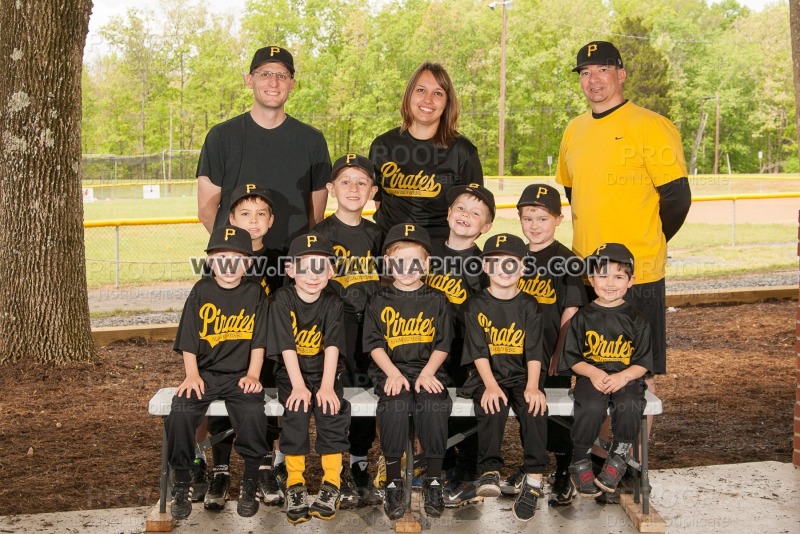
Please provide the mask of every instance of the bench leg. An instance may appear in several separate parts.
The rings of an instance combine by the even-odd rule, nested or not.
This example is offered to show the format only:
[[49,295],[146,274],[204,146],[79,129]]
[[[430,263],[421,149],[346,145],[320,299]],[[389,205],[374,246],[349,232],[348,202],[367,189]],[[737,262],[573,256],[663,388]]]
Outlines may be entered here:
[[415,428],[413,422],[413,417],[409,417],[409,430],[406,448],[405,478],[404,482],[406,514],[395,522],[395,532],[400,533],[420,533],[422,529],[423,518],[421,512],[421,497],[418,491],[415,493],[413,489],[414,463],[414,454]]
[[145,527],[145,532],[170,532],[174,528],[175,520],[167,510],[167,504],[170,492],[170,471],[168,459],[168,444],[166,432],[166,428],[164,426],[162,437],[161,471],[160,475],[159,502],[151,511],[146,518]]
[[640,433],[641,437],[641,466],[640,471],[641,475],[642,505],[642,510],[645,515],[649,514],[649,497],[650,493],[649,478],[648,455],[648,442],[647,421],[646,416],[643,416],[641,429]]

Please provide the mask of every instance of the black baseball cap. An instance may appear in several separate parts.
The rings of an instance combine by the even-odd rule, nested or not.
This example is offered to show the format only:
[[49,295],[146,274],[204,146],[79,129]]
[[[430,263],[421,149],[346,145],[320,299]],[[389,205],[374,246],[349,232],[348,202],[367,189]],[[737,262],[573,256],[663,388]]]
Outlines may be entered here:
[[623,62],[619,51],[612,43],[604,41],[593,41],[583,46],[578,52],[577,57],[576,66],[572,72],[578,72],[584,67],[591,65],[603,65],[614,66],[618,68],[623,68]]
[[561,197],[559,191],[550,185],[544,184],[531,184],[524,189],[517,204],[518,209],[525,206],[542,206],[555,215],[561,215]]
[[258,67],[265,63],[276,62],[283,64],[293,76],[295,72],[293,58],[292,54],[287,50],[281,47],[275,46],[269,46],[258,49],[255,53],[251,62],[250,69],[250,74]]
[[485,243],[481,258],[492,255],[505,254],[520,258],[524,258],[528,252],[528,248],[520,237],[509,233],[502,233],[488,238]]
[[373,162],[366,157],[353,153],[349,153],[340,157],[334,162],[331,174],[330,180],[334,181],[338,174],[344,169],[348,167],[355,167],[364,171],[372,180],[374,185],[376,179],[375,166]]
[[458,197],[463,194],[470,194],[480,199],[489,209],[492,221],[494,219],[496,211],[496,207],[493,193],[483,185],[473,183],[463,186],[456,186],[447,191],[446,198],[449,205],[452,205]]
[[251,237],[248,231],[233,225],[227,225],[213,230],[210,237],[206,251],[207,253],[216,250],[228,250],[242,253],[248,256],[252,255],[253,251]]
[[384,241],[384,254],[389,246],[397,242],[405,241],[412,242],[419,244],[430,254],[432,250],[430,236],[426,229],[414,223],[404,223],[393,226],[388,232]]
[[232,193],[231,192],[230,211],[241,199],[248,197],[257,197],[261,198],[269,205],[271,209],[274,209],[274,205],[269,193],[267,190],[254,184],[244,184],[234,189]]
[[609,261],[627,264],[634,266],[634,260],[633,255],[625,245],[618,243],[607,243],[598,247],[591,255],[587,256],[585,260],[591,271],[591,266],[605,263]]
[[295,237],[291,243],[288,252],[288,257],[297,258],[306,255],[312,254],[326,256],[333,258],[334,256],[333,246],[330,240],[326,237],[312,232]]

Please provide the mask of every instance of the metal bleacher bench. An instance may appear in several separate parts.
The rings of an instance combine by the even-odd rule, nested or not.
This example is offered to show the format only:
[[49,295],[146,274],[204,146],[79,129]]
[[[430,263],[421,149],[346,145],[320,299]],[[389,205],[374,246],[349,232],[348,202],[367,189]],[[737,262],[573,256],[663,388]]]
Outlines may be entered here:
[[[641,432],[641,459],[635,446],[635,456],[627,461],[636,474],[634,488],[634,502],[641,503],[642,514],[649,514],[648,446],[646,432]],[[545,392],[547,397],[548,415],[561,424],[569,427],[570,423],[562,418],[574,415],[574,408],[571,390],[560,388],[555,389],[547,388]],[[351,403],[351,417],[370,417],[375,416],[378,398],[371,389],[355,388],[345,388],[344,397]],[[162,444],[159,513],[166,514],[170,490],[170,475],[168,462],[166,432],[164,428],[162,435]],[[148,411],[150,415],[166,418],[169,414],[174,393],[177,388],[162,388],[150,399]],[[473,400],[456,396],[454,388],[450,388],[449,392],[453,402],[451,417],[474,417]],[[266,401],[265,412],[269,416],[279,416],[283,414],[283,408],[277,399],[276,389],[265,389]],[[643,415],[642,428],[646,428],[645,416],[658,415],[662,413],[662,401],[651,393],[646,391],[646,407]],[[411,431],[407,448],[407,455],[412,461],[406,461],[406,483],[410,488],[413,470],[413,431]],[[227,412],[224,400],[211,403],[206,413],[210,416],[226,416]],[[411,499],[411,491],[406,491],[406,498]],[[409,417],[409,424],[413,426],[413,419]],[[453,437],[448,442],[448,446],[452,445]]]

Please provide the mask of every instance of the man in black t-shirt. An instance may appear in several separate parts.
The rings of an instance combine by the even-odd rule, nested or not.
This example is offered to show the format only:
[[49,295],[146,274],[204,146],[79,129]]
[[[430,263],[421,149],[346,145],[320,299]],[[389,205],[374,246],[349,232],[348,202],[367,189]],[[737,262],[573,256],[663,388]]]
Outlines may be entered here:
[[176,519],[184,519],[191,513],[190,488],[190,467],[194,458],[195,432],[205,414],[209,404],[215,400],[224,400],[234,429],[237,435],[236,450],[244,460],[244,471],[237,510],[240,515],[247,517],[254,515],[259,507],[256,495],[259,466],[268,449],[266,441],[267,419],[264,412],[265,400],[259,380],[266,343],[266,315],[268,306],[265,295],[259,284],[243,279],[247,261],[252,252],[250,235],[245,229],[225,225],[212,233],[207,250],[209,263],[214,276],[204,277],[194,285],[184,307],[173,349],[183,355],[186,377],[173,396],[171,411],[165,422],[169,460],[175,474],[171,513]]
[[271,249],[285,252],[292,238],[306,231],[323,218],[327,197],[326,185],[331,171],[330,157],[323,134],[318,130],[286,114],[285,104],[295,85],[293,56],[286,50],[274,45],[257,50],[245,80],[255,99],[250,111],[215,126],[209,131],[202,148],[196,173],[198,180],[198,216],[208,231],[225,224],[232,190],[245,183],[253,183],[270,190],[275,209],[273,225],[264,242]]
[[[343,370],[342,353],[345,347],[342,324],[343,304],[334,293],[325,290],[332,275],[333,248],[328,238],[315,234],[305,234],[295,238],[290,247],[286,273],[295,283],[275,291],[269,321],[268,356],[276,361],[275,379],[278,390],[278,399],[285,408],[279,447],[285,455],[287,472],[286,507],[287,520],[294,524],[307,521],[312,517],[329,520],[334,518],[340,502],[342,453],[349,449],[348,432],[350,421],[350,404],[343,397],[343,386],[339,376]],[[310,452],[309,425],[313,414],[316,428],[315,450],[320,456],[324,473],[317,498],[309,505],[304,475],[306,455]]]

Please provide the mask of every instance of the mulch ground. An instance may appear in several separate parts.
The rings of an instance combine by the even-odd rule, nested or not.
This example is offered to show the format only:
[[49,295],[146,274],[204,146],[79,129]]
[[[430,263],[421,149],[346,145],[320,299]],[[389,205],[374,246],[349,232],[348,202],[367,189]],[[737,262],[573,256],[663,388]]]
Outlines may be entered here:
[[[162,426],[160,419],[147,415],[148,400],[158,388],[178,385],[183,378],[181,361],[171,350],[171,343],[149,343],[133,341],[102,348],[96,362],[46,366],[23,363],[2,368],[0,374],[0,472],[5,483],[0,488],[0,515],[150,505],[157,501]],[[668,375],[659,377],[657,394],[664,400],[664,414],[657,418],[651,441],[651,469],[773,460],[791,462],[792,418],[796,384],[795,363],[795,332],[796,302],[784,301],[742,306],[715,306],[687,308],[668,314]],[[508,465],[516,465],[520,458],[515,422],[509,422],[505,446]],[[242,465],[233,461],[233,481],[239,480]],[[319,481],[320,470],[311,470],[310,482]]]

